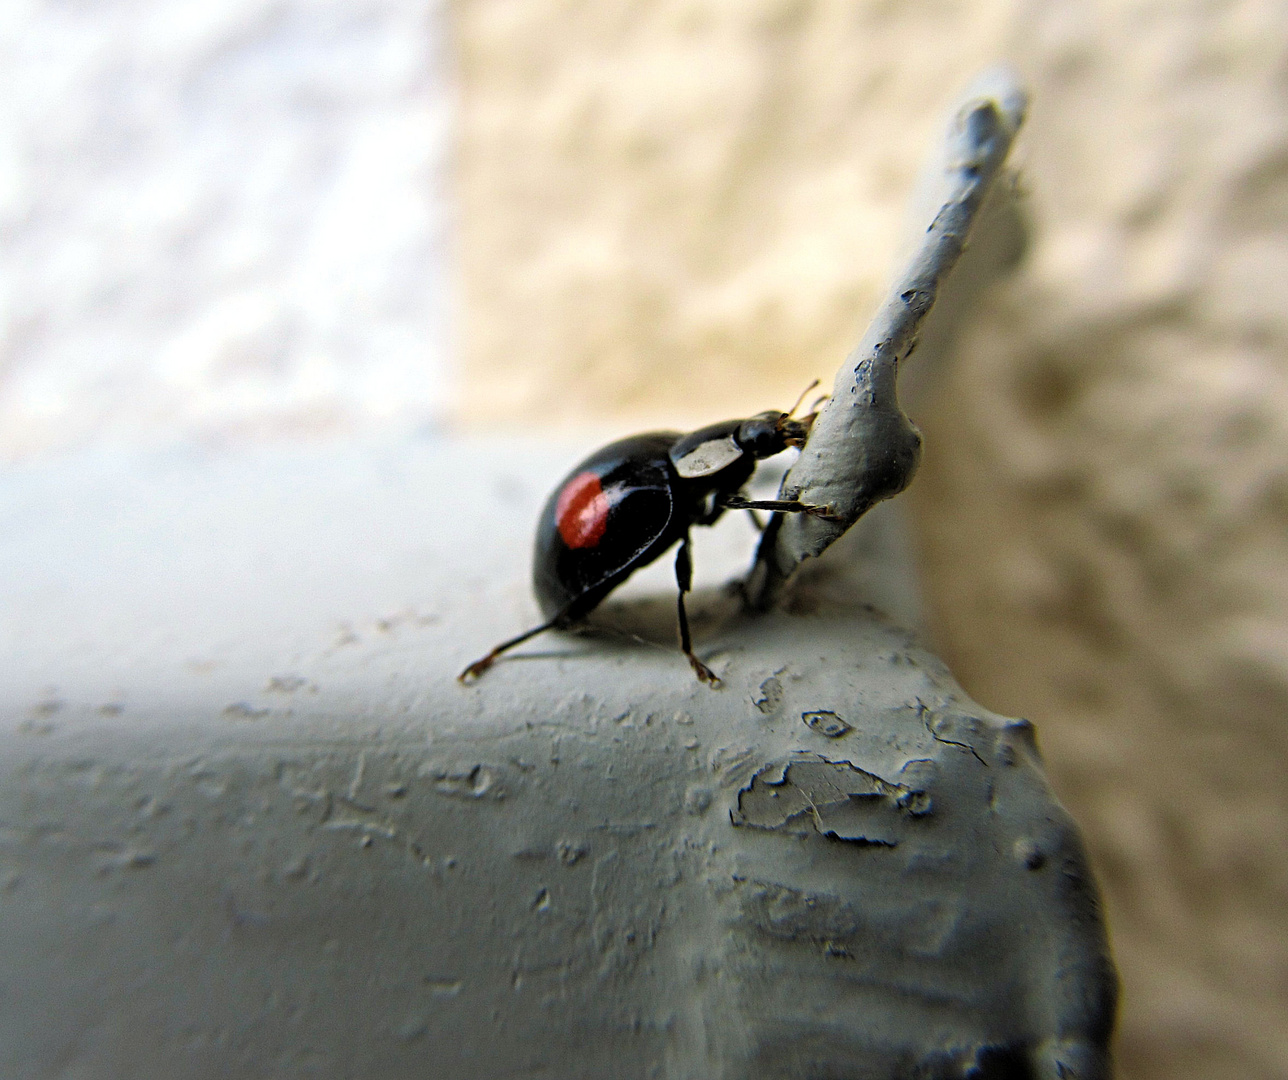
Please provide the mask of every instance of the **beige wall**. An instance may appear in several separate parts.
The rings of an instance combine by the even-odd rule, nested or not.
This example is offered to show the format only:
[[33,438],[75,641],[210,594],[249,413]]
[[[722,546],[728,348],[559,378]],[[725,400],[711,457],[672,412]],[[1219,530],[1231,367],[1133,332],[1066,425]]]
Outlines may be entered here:
[[1126,990],[1119,1055],[1127,1078],[1288,1076],[1288,398],[1288,18],[1275,3],[1005,3],[682,0],[459,0],[453,14],[462,89],[458,163],[462,417],[471,424],[687,423],[787,404],[812,376],[829,377],[861,330],[891,269],[909,188],[952,96],[978,67],[1004,56],[1023,72],[1035,99],[1019,155],[1032,241],[1019,273],[983,300],[954,353],[913,404],[927,437],[925,467],[912,492],[937,643],[968,687],[989,706],[1038,720],[1054,780],[1087,831],[1103,882]]
[[879,298],[899,234],[901,208],[952,90],[995,53],[998,17],[979,5],[811,3],[788,0],[550,2],[467,0],[457,6],[461,79],[459,244],[464,274],[464,310],[460,328],[467,391],[463,407],[469,420],[693,419],[789,405],[811,378],[829,379]]

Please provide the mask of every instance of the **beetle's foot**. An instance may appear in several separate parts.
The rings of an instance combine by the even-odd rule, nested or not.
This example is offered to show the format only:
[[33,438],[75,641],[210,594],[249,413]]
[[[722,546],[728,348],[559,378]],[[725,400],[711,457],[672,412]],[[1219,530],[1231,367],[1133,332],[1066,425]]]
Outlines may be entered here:
[[693,669],[699,680],[706,683],[714,689],[722,685],[720,678],[706,665],[692,653],[687,653],[688,658]]
[[472,663],[457,676],[457,681],[465,684],[478,679],[492,666],[497,654],[493,652]]
[[831,505],[810,505],[802,504],[802,512],[807,514],[824,520],[836,522],[842,520]]

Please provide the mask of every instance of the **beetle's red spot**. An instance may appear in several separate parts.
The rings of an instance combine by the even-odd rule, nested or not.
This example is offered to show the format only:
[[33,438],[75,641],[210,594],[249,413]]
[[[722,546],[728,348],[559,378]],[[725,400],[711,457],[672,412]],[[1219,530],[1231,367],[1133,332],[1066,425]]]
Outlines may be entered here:
[[571,478],[560,492],[556,503],[555,520],[559,533],[567,546],[574,549],[593,547],[598,544],[606,529],[610,510],[610,501],[603,491],[599,476],[593,472],[584,471]]

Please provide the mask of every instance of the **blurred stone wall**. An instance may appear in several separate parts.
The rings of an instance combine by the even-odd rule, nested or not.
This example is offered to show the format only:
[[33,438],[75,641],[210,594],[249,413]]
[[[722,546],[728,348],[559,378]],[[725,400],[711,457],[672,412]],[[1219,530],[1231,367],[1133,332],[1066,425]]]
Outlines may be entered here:
[[1085,828],[1101,876],[1125,988],[1119,1055],[1124,1078],[1288,1077],[1288,427],[1288,11],[1274,3],[747,0],[459,0],[453,18],[462,91],[457,169],[464,419],[474,423],[683,423],[787,405],[812,376],[829,378],[862,329],[890,272],[911,183],[954,95],[978,67],[1004,57],[1028,80],[1034,103],[1018,155],[1029,248],[1015,275],[978,300],[949,353],[911,400],[928,439],[924,468],[911,493],[936,644],[982,703],[1038,721],[1053,781]]
[[1114,5],[1098,12],[1055,4],[1026,11],[1012,26],[1009,51],[1028,73],[1035,94],[1024,158],[1034,242],[1024,271],[989,296],[920,418],[927,433],[926,466],[914,495],[938,643],[972,691],[992,706],[1038,719],[1053,777],[1087,831],[1104,886],[1126,990],[1120,1051],[1126,1076],[1288,1077],[1288,410],[1288,10],[1246,5]]
[[469,393],[462,406],[468,419],[561,422],[613,417],[669,422],[789,406],[813,376],[829,378],[878,301],[900,233],[901,210],[953,86],[994,55],[999,4],[810,2],[791,0],[545,2],[467,0],[456,7],[461,103],[459,139],[459,243],[464,305],[458,329]]

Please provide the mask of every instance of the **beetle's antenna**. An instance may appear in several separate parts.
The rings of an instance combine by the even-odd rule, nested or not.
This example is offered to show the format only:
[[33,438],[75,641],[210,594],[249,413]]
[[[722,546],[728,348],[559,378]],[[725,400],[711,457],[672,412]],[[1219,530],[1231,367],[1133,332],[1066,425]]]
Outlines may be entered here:
[[815,378],[801,393],[792,408],[786,415],[785,418],[789,418],[793,416],[802,403],[808,393],[815,388],[820,385],[820,380]]
[[802,447],[817,415],[816,410],[797,420],[791,419],[810,391],[819,386],[819,379],[814,379],[802,392],[789,412],[780,415],[775,425],[788,446]]
[[807,433],[811,430],[813,425],[819,414],[819,407],[830,399],[830,395],[825,394],[817,398],[810,408],[809,412],[798,419],[795,423],[800,425]]
[[[815,379],[804,389],[789,412],[779,414],[775,425],[786,445],[799,448],[803,446],[806,439],[818,414],[816,408],[808,414],[796,419],[792,418],[810,391],[819,386],[819,380]],[[825,396],[821,400],[827,400]]]

